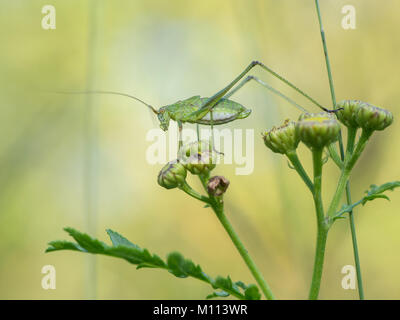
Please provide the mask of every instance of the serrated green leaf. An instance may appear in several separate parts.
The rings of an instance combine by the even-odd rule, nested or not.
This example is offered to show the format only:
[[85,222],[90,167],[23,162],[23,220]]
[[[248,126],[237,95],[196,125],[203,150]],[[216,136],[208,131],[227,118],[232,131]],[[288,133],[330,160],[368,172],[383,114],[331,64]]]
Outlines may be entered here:
[[351,205],[344,205],[341,209],[333,218],[334,221],[338,219],[343,218],[342,215],[345,213],[350,212],[354,209],[353,208],[360,204],[364,205],[369,201],[371,201],[380,198],[388,200],[390,200],[390,198],[386,195],[382,193],[389,190],[394,190],[395,188],[400,187],[400,181],[392,181],[394,182],[389,182],[378,186],[374,184],[371,185],[369,190],[368,190],[364,192],[368,194],[367,195],[363,197],[363,198],[356,202]]
[[249,285],[245,291],[245,298],[248,300],[259,300],[261,299],[261,295],[259,291],[257,286],[253,285]]
[[210,294],[205,298],[208,299],[224,297],[228,297],[229,295],[230,294],[224,291],[216,291],[211,294]]
[[106,231],[109,236],[111,241],[114,246],[122,245],[130,247],[138,247],[131,242],[118,233],[110,229],[107,229]]
[[246,288],[247,290],[247,286],[241,281],[238,281],[234,283],[236,284],[236,285],[241,288],[245,290]]
[[100,253],[104,252],[104,251],[107,246],[106,244],[96,239],[92,238],[88,235],[83,233],[81,233],[72,228],[67,227],[67,228],[63,229],[70,234],[69,235],[73,237],[82,248],[86,249],[87,252],[94,253]]
[[110,246],[103,242],[93,238],[72,228],[63,229],[70,234],[69,235],[75,239],[76,243],[65,241],[54,241],[50,242],[46,252],[50,252],[62,250],[70,250],[96,254],[101,254],[123,259],[137,266],[137,269],[148,268],[157,268],[166,270],[177,277],[182,278],[190,277],[198,279],[209,284],[215,289],[219,289],[208,297],[224,297],[232,295],[239,299],[260,299],[261,295],[255,285],[246,286],[243,282],[240,281],[233,283],[229,276],[225,278],[218,276],[215,280],[204,272],[200,266],[185,258],[179,252],[172,252],[167,257],[166,263],[157,254],[151,254],[147,249],[143,249],[134,244],[118,233],[109,229],[107,231],[113,246]]
[[365,196],[362,200],[362,205],[364,205],[369,201],[371,201],[378,198],[382,198],[387,200],[390,201],[390,199],[387,195],[381,194],[371,194],[373,195]]
[[82,252],[86,251],[78,245],[78,244],[67,241],[53,241],[49,243],[49,247],[47,248],[45,252],[51,252],[59,250],[67,250],[84,251]]
[[400,187],[400,181],[394,181],[379,185],[381,186],[374,185],[374,184],[370,186],[370,190],[365,191],[368,195],[373,194],[378,194],[384,192],[388,190],[392,190],[392,192],[395,188]]

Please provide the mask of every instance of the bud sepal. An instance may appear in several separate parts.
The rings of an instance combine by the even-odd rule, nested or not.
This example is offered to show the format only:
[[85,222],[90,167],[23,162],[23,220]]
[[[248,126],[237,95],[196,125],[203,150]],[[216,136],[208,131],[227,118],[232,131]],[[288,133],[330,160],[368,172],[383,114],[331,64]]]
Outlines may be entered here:
[[212,147],[208,141],[201,141],[199,142],[194,142],[182,147],[179,152],[179,159],[183,166],[191,173],[195,175],[208,175],[216,166],[217,154]]
[[174,160],[169,162],[163,167],[158,176],[157,180],[159,185],[167,189],[171,189],[182,186],[185,182],[187,174],[186,168],[177,160]]
[[295,150],[296,150],[300,141],[298,134],[296,133],[295,126],[296,126],[295,122],[287,119],[284,124],[279,127],[274,127],[270,130],[263,133],[262,134],[265,145],[274,152],[277,153],[286,154]]

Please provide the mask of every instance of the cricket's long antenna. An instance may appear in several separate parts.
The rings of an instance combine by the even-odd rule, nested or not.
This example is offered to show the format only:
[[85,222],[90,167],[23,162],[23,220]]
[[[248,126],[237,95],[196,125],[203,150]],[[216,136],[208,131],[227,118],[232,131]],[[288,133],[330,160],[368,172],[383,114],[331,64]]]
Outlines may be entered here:
[[67,94],[110,94],[123,96],[131,98],[147,106],[153,113],[158,114],[159,112],[154,107],[140,99],[134,96],[124,93],[119,93],[121,92],[94,90],[96,91],[82,91],[62,92],[56,92],[54,93]]

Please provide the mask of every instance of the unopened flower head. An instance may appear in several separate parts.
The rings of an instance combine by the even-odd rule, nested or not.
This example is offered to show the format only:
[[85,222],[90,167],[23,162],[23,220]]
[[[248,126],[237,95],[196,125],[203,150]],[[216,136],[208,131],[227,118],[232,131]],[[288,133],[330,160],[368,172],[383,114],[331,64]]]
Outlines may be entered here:
[[296,131],[301,141],[306,144],[309,148],[314,149],[320,149],[332,143],[338,139],[338,135],[340,130],[340,126],[338,121],[329,113],[321,112],[323,113],[315,113],[317,114],[308,113],[301,115],[296,125]]
[[296,133],[295,126],[295,121],[286,120],[282,126],[273,128],[269,131],[262,133],[263,138],[265,145],[275,153],[287,154],[288,152],[296,150],[299,143],[299,137]]
[[223,195],[226,191],[229,185],[229,180],[222,176],[214,176],[209,179],[207,186],[207,190],[210,195],[216,196],[218,197]]
[[393,114],[389,111],[376,106],[374,106],[368,103],[364,103],[364,105],[358,109],[355,117],[357,122],[359,126],[365,130],[372,131],[379,130],[383,130],[390,125],[393,121]]
[[367,104],[366,103],[359,100],[343,100],[337,104],[337,109],[343,109],[338,111],[337,110],[336,114],[339,120],[346,126],[352,128],[359,128],[359,125],[356,119],[356,115],[359,109],[360,109]]
[[187,172],[184,166],[176,160],[173,160],[165,165],[160,172],[158,176],[158,184],[166,189],[170,189],[178,187],[182,185],[185,181],[187,174]]
[[213,149],[213,148],[208,141],[201,141],[199,142],[194,142],[182,147],[179,152],[179,160],[188,171],[195,175],[201,175],[206,174],[213,170],[216,166],[217,154]]

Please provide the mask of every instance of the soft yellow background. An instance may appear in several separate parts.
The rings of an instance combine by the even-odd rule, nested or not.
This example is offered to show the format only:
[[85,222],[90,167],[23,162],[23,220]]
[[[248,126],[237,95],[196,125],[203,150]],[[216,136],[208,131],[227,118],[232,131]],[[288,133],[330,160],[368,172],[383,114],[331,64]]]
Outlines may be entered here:
[[[95,285],[88,280],[86,255],[73,252],[44,253],[47,241],[68,238],[61,228],[69,226],[88,231],[85,185],[87,139],[86,96],[50,94],[51,91],[86,89],[89,71],[93,88],[113,90],[135,94],[158,107],[197,94],[209,96],[226,85],[252,60],[257,59],[267,64],[326,105],[330,106],[330,96],[314,2],[310,0],[253,1],[203,0],[98,1],[97,11],[95,1],[27,1],[3,0],[0,4],[0,169],[0,299],[75,299],[88,298]],[[90,228],[101,240],[108,241],[104,229],[113,228],[136,243],[162,256],[173,250],[178,250],[201,265],[211,275],[230,275],[235,280],[254,282],[241,259],[211,211],[179,191],[160,189],[155,180],[162,165],[149,165],[144,155],[149,144],[145,138],[148,130],[157,126],[146,108],[128,99],[114,96],[95,96],[93,100],[93,123],[98,125],[98,134],[92,147],[97,155],[91,185],[97,188],[97,218],[90,220]],[[311,196],[294,171],[289,169],[284,158],[266,149],[258,133],[280,123],[286,118],[297,118],[298,111],[253,82],[237,94],[235,99],[254,111],[248,119],[226,125],[230,128],[255,128],[255,171],[250,176],[236,176],[232,165],[222,165],[214,172],[226,175],[232,182],[226,197],[227,215],[258,264],[278,298],[298,299],[307,297],[314,254],[315,220]],[[352,176],[353,199],[358,200],[371,183],[379,184],[400,178],[399,128],[397,123],[400,97],[399,88],[399,1],[355,1],[322,0],[321,5],[338,100],[356,98],[386,107],[394,113],[395,122],[388,130],[374,135]],[[377,200],[355,211],[366,298],[373,299],[400,299],[399,215],[400,195],[396,190],[391,196],[392,201]],[[97,256],[97,299],[201,299],[211,292],[208,286],[196,280],[176,278],[161,270],[138,270],[125,261]],[[330,231],[320,299],[356,299],[357,291],[341,289],[341,267],[354,263],[347,219],[337,223]],[[324,168],[324,203],[330,199],[339,173],[330,161]],[[41,29],[41,7],[46,4],[55,5],[57,12],[57,30]],[[341,7],[352,3],[357,9],[357,30],[341,29]],[[55,265],[57,272],[57,290],[41,289],[41,267],[48,264]],[[318,109],[264,72],[256,69],[252,73],[269,82],[312,110]],[[301,156],[307,169],[311,170],[309,152],[301,146]],[[89,36],[90,25],[97,25],[96,34]]]

